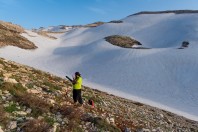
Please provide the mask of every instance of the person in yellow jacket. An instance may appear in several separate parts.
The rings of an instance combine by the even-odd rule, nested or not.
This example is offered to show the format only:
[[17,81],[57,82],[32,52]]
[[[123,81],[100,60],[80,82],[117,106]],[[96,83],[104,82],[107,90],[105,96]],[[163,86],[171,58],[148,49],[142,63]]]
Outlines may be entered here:
[[76,104],[77,100],[82,106],[83,102],[81,94],[82,82],[82,78],[80,73],[79,72],[75,72],[75,76],[72,82],[73,86],[73,96],[74,104]]

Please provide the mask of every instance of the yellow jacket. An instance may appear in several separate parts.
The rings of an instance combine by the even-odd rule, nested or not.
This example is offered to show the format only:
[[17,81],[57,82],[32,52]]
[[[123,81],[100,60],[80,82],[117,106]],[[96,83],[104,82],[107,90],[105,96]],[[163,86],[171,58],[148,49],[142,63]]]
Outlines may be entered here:
[[82,83],[82,77],[78,76],[75,80],[74,84],[73,85],[73,89],[81,89]]

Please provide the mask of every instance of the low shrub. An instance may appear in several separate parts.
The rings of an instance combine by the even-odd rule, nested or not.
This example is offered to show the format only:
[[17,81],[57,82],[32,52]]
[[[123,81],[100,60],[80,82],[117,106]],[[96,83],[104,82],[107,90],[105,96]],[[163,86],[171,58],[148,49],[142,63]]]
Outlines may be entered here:
[[28,107],[32,108],[32,110],[33,116],[37,117],[38,115],[42,115],[41,114],[50,112],[50,111],[52,107],[52,106],[42,99],[34,95],[30,94],[18,94],[16,98],[17,101],[22,105],[24,105]]
[[48,132],[50,129],[51,128],[50,125],[43,120],[34,119],[32,120],[28,120],[30,121],[26,122],[22,129],[24,132]]
[[100,129],[100,131],[104,131],[117,132],[121,132],[121,130],[115,126],[110,124],[106,121],[103,119],[99,117],[95,117],[94,119],[93,117],[93,122],[96,127]]
[[[35,116],[38,116],[40,114],[46,113],[50,111],[52,106],[45,101],[39,97],[29,93],[27,93],[26,88],[23,87],[20,83],[16,84],[9,83],[5,82],[7,83],[2,83],[4,84],[0,87],[4,90],[8,90],[14,97],[14,100],[18,102],[22,105],[24,105],[28,107],[32,108],[33,112],[34,117]],[[13,107],[14,106],[10,107],[13,108]]]

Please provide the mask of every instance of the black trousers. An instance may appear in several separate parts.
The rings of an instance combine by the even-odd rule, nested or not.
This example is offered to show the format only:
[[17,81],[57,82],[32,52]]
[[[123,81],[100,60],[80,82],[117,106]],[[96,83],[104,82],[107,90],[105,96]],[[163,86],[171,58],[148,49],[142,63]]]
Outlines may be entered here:
[[81,104],[83,104],[83,102],[81,94],[81,89],[73,89],[73,99],[75,104],[77,101]]

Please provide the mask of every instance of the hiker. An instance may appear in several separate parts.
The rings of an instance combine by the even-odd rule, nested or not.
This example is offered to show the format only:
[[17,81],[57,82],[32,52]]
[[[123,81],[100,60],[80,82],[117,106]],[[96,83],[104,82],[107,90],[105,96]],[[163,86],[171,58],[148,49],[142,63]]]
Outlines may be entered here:
[[83,104],[83,102],[81,94],[82,82],[82,78],[80,73],[79,72],[75,72],[75,76],[72,81],[73,87],[73,96],[74,104],[76,104],[77,100],[82,106]]

